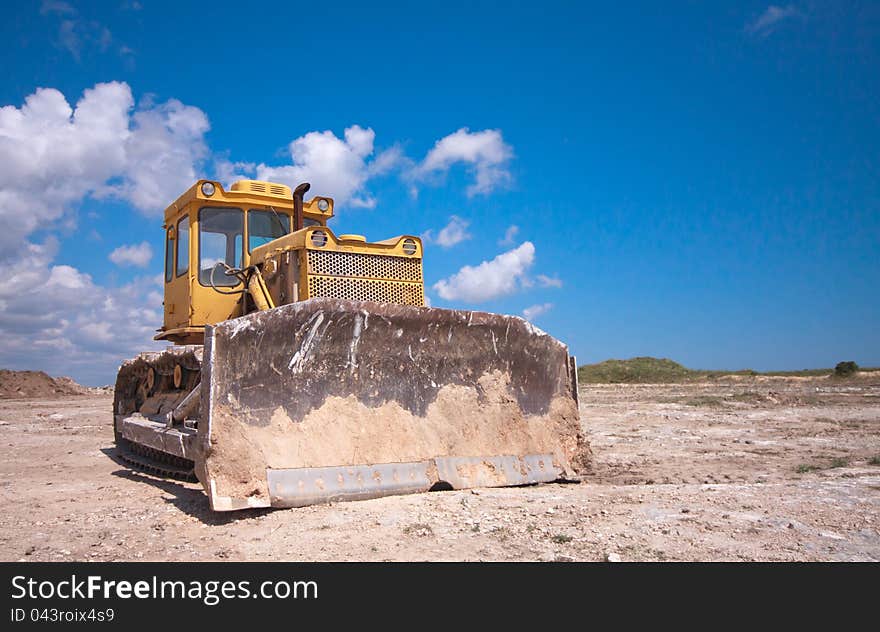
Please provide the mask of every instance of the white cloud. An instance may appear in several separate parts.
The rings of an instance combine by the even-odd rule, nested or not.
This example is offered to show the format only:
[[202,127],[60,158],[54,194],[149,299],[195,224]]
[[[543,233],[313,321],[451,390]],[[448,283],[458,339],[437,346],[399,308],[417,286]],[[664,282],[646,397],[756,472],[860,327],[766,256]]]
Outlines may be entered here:
[[463,128],[437,141],[421,163],[409,175],[414,180],[424,180],[435,174],[444,175],[454,164],[461,163],[466,164],[474,176],[474,181],[466,190],[468,197],[478,194],[487,194],[496,188],[509,183],[512,178],[507,166],[513,155],[512,148],[504,141],[500,130],[485,130],[471,133],[467,128]]
[[244,179],[250,179],[254,174],[257,167],[256,163],[237,161],[230,161],[226,155],[222,155],[214,158],[214,177],[221,182],[227,190],[233,182]]
[[370,159],[374,152],[375,131],[354,125],[345,129],[343,139],[338,138],[332,131],[310,132],[292,141],[289,146],[291,165],[271,166],[260,163],[256,169],[257,179],[284,183],[294,187],[303,182],[311,183],[310,195],[326,195],[334,198],[336,205],[373,208],[377,200],[364,188],[369,178],[389,172],[396,164],[400,157],[400,150],[396,148],[389,149]]
[[553,303],[545,303],[541,304],[538,304],[525,308],[522,313],[525,320],[534,321],[539,316],[546,313],[553,307]]
[[124,245],[117,248],[112,251],[109,256],[109,260],[115,264],[121,266],[127,266],[146,267],[152,258],[153,254],[152,248],[148,242],[144,242],[134,245]]
[[472,303],[479,303],[510,294],[523,287],[526,273],[534,261],[535,249],[533,244],[527,241],[516,248],[501,254],[490,261],[485,261],[475,267],[465,266],[452,276],[436,283],[433,288],[441,298],[451,301],[456,300]]
[[284,183],[294,187],[303,182],[310,182],[310,195],[327,195],[334,198],[338,206],[374,208],[377,201],[367,188],[369,180],[400,169],[413,195],[418,195],[417,184],[438,179],[454,165],[460,163],[465,165],[474,173],[475,182],[467,188],[468,196],[488,193],[511,180],[508,165],[513,156],[512,148],[505,143],[499,130],[486,130],[472,133],[463,128],[437,141],[421,163],[417,164],[405,155],[400,145],[395,144],[377,154],[375,150],[375,131],[354,124],[344,130],[342,139],[330,130],[308,132],[289,143],[290,164],[275,165],[234,162],[227,157],[215,159],[215,173],[226,185],[237,179],[248,177]]
[[437,244],[445,248],[451,247],[461,242],[472,238],[471,234],[466,231],[470,223],[457,216],[454,215],[450,217],[448,224],[439,231],[435,237],[432,230],[427,231],[421,236],[425,241],[429,241]]
[[801,13],[795,6],[790,4],[784,7],[780,7],[775,5],[771,5],[757,18],[746,25],[745,29],[748,33],[764,37],[770,34],[778,27],[780,23],[788,19],[793,18],[800,17]]
[[561,288],[563,284],[562,280],[557,277],[550,277],[546,275],[542,274],[537,274],[536,279],[541,287],[556,288]]
[[[164,207],[196,179],[196,164],[207,152],[203,139],[209,125],[203,112],[173,99],[159,104],[146,103],[136,108],[129,85],[111,81],[86,90],[73,107],[59,90],[41,87],[25,99],[24,105],[0,107],[0,250],[0,259],[15,262],[0,289],[0,366],[41,369],[57,375],[68,374],[92,383],[111,381],[121,360],[142,351],[165,346],[150,339],[162,322],[161,297],[153,277],[139,278],[119,288],[101,287],[90,276],[73,267],[54,263],[59,247],[53,236],[38,244],[27,240],[33,233],[72,224],[75,210],[88,196],[122,198],[147,215],[160,215]],[[110,257],[116,264],[146,266],[152,253],[148,243],[120,247]]]
[[519,232],[519,227],[516,225],[510,225],[506,230],[503,238],[498,241],[499,246],[508,247],[513,245]]
[[125,175],[127,181],[114,192],[130,201],[135,207],[144,212],[161,211],[181,193],[190,187],[198,177],[196,166],[206,157],[208,150],[203,137],[210,127],[207,117],[199,108],[187,106],[174,98],[164,103],[148,109],[137,111],[132,115],[132,129],[126,140],[124,147],[127,162]]
[[196,165],[206,153],[204,134],[208,128],[207,116],[198,109],[173,100],[136,109],[130,87],[124,82],[99,83],[86,91],[73,108],[62,93],[54,88],[40,88],[27,97],[21,108],[11,105],[0,108],[0,218],[0,258],[12,256],[31,232],[58,222],[87,196],[122,198],[146,214],[157,215],[195,180]]
[[141,277],[119,288],[106,288],[95,284],[90,276],[70,266],[52,264],[58,246],[53,239],[41,244],[27,244],[20,261],[0,287],[0,365],[5,367],[41,369],[55,375],[73,375],[76,379],[94,384],[112,382],[120,362],[142,351],[158,349],[166,345],[150,340],[162,321],[161,307],[155,305],[154,278]]

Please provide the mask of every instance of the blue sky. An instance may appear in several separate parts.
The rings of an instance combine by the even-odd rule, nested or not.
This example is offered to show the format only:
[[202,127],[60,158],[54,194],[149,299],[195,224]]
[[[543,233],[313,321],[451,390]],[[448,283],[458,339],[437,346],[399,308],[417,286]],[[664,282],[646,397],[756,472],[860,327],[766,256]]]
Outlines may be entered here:
[[121,359],[150,346],[151,331],[161,324],[161,209],[196,178],[273,175],[280,179],[306,176],[340,201],[335,229],[381,239],[404,233],[427,234],[426,285],[433,305],[522,314],[570,345],[580,362],[645,355],[669,357],[696,368],[789,369],[832,365],[841,359],[880,366],[880,6],[856,2],[632,4],[622,8],[590,3],[466,3],[354,5],[196,3],[121,1],[17,3],[0,26],[5,76],[0,88],[0,158],[7,168],[0,178],[0,257],[18,270],[0,293],[0,365],[71,375],[89,384],[110,382]]

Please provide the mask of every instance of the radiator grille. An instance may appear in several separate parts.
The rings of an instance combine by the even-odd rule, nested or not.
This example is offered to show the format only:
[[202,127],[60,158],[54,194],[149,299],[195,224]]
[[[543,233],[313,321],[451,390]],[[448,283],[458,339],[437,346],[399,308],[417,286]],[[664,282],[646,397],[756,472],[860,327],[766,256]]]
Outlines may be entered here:
[[309,297],[322,297],[352,300],[363,300],[419,306],[424,306],[422,283],[413,283],[365,279],[315,276],[309,275],[308,280]]
[[387,279],[401,281],[422,282],[422,267],[420,258],[365,254],[348,252],[308,250],[308,268],[309,274],[349,277],[361,277],[371,279]]

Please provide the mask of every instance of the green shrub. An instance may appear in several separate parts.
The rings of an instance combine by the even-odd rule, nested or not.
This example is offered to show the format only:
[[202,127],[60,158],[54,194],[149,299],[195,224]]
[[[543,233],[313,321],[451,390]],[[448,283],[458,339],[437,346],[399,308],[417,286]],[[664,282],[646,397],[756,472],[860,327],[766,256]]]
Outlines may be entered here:
[[835,366],[834,373],[835,377],[845,377],[850,376],[856,373],[859,369],[858,365],[853,361],[844,361],[839,363]]

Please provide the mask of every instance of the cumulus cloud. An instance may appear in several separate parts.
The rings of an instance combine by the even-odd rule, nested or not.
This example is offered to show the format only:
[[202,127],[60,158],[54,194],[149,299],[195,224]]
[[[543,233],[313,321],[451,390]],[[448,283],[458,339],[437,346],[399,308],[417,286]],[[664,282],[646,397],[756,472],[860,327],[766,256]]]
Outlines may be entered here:
[[146,214],[161,215],[162,208],[195,180],[196,166],[206,153],[204,134],[208,129],[207,117],[198,109],[173,100],[136,109],[130,87],[124,82],[99,83],[85,92],[73,108],[61,92],[52,88],[39,88],[19,107],[10,105],[0,108],[0,229],[0,247],[7,255],[31,233],[58,221],[87,196],[122,198]]
[[510,294],[525,286],[527,272],[534,262],[535,248],[533,244],[527,241],[516,248],[499,255],[490,261],[485,261],[476,266],[464,266],[455,274],[434,284],[433,288],[441,298],[451,301],[458,300],[470,303],[479,303]]
[[542,274],[538,274],[536,277],[537,282],[541,287],[550,288],[561,288],[563,284],[562,280],[557,277],[552,277]]
[[790,4],[784,7],[773,5],[768,6],[764,12],[754,20],[746,25],[745,29],[748,33],[762,37],[766,36],[773,32],[783,21],[801,16],[800,12],[795,6]]
[[261,163],[256,168],[257,179],[281,182],[293,187],[303,182],[309,182],[312,186],[310,194],[332,196],[338,205],[371,208],[376,205],[376,200],[366,189],[367,179],[386,173],[395,167],[401,155],[399,148],[392,148],[374,157],[375,132],[371,129],[354,125],[345,129],[343,138],[337,137],[332,131],[310,132],[292,141],[288,148],[291,158],[291,165],[271,166]]
[[436,235],[430,230],[423,233],[422,238],[426,241],[435,243],[445,248],[451,247],[461,242],[472,238],[472,236],[467,230],[470,223],[457,216],[454,215],[450,217],[449,221]]
[[203,137],[210,127],[207,115],[197,107],[185,105],[175,98],[166,102],[134,113],[131,120],[131,129],[124,146],[126,159],[125,182],[114,190],[115,194],[127,199],[138,209],[147,213],[159,212],[198,179],[196,168],[209,153]]
[[530,321],[534,321],[536,318],[552,309],[553,305],[552,303],[544,303],[542,304],[538,304],[525,308],[522,313],[524,318]]
[[154,331],[162,322],[161,308],[150,302],[157,290],[154,278],[142,277],[119,288],[106,288],[95,284],[91,277],[70,266],[53,264],[58,244],[51,239],[41,244],[27,244],[20,261],[0,287],[0,366],[21,368],[48,369],[55,375],[67,374],[91,384],[111,382],[121,361],[142,351],[158,349],[165,345],[151,341]]
[[498,241],[498,244],[503,247],[507,247],[512,246],[515,242],[520,229],[517,225],[510,225],[506,230],[503,238]]
[[[136,108],[129,85],[111,81],[87,89],[73,107],[59,90],[39,87],[21,106],[0,107],[0,247],[0,260],[15,260],[0,290],[0,365],[48,370],[56,374],[66,373],[92,383],[111,381],[120,361],[139,352],[164,346],[150,339],[162,320],[161,277],[158,286],[153,278],[140,278],[118,288],[103,287],[77,268],[55,262],[59,245],[53,236],[39,243],[28,241],[32,234],[71,224],[77,207],[89,197],[122,199],[145,214],[154,216],[196,179],[197,164],[207,152],[203,139],[209,125],[203,112],[173,99],[160,104],[146,103]],[[153,253],[148,243],[122,246],[110,255],[116,265],[147,266]]]
[[146,267],[152,258],[153,252],[149,242],[143,242],[135,245],[124,245],[117,248],[112,251],[109,256],[109,260],[115,264],[123,267],[127,266]]
[[281,182],[293,187],[303,182],[311,182],[311,194],[332,196],[339,206],[374,208],[377,202],[366,186],[371,179],[399,170],[415,196],[418,184],[439,182],[444,174],[456,164],[463,164],[474,174],[474,182],[467,189],[467,195],[486,194],[512,180],[508,167],[513,155],[512,148],[505,143],[499,130],[486,130],[472,133],[465,127],[437,141],[420,163],[406,156],[398,143],[377,153],[375,145],[376,133],[370,128],[353,125],[344,130],[342,139],[330,130],[309,132],[291,141],[287,148],[291,164],[276,165],[235,162],[226,157],[215,160],[215,173],[225,184],[244,177]]
[[445,175],[454,164],[464,164],[474,177],[474,182],[465,189],[469,197],[479,194],[487,194],[499,187],[509,183],[512,178],[508,168],[509,163],[513,156],[512,147],[504,142],[501,130],[485,130],[471,133],[468,128],[463,128],[437,141],[421,163],[412,170],[410,177],[415,181],[430,179],[434,175]]

